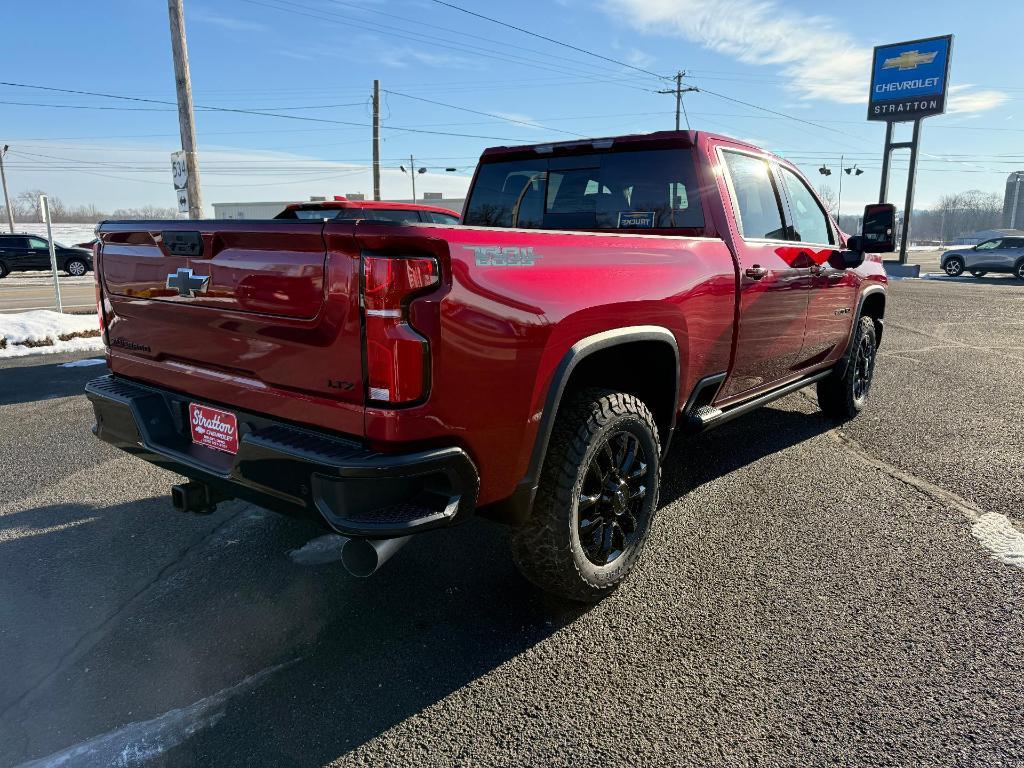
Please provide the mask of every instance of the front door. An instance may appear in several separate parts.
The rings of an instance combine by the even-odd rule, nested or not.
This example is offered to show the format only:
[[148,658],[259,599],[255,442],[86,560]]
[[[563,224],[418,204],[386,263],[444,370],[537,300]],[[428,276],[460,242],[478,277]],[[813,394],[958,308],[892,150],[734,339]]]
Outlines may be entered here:
[[797,363],[797,368],[805,368],[833,357],[839,348],[844,349],[853,323],[858,287],[857,276],[845,268],[839,252],[838,238],[828,215],[806,181],[786,166],[776,166],[788,204],[789,220],[789,235],[793,242],[794,259],[807,264],[812,274],[803,344]]
[[787,240],[782,210],[782,195],[767,159],[755,153],[723,146],[718,149],[727,193],[731,202],[733,239],[739,263],[740,301],[736,346],[731,374],[722,387],[717,403],[791,377],[798,364],[802,346],[811,278],[810,265],[795,257],[791,242]]
[[28,243],[29,249],[26,257],[26,261],[29,269],[50,269],[50,262],[49,247],[47,241],[37,237],[28,237]]

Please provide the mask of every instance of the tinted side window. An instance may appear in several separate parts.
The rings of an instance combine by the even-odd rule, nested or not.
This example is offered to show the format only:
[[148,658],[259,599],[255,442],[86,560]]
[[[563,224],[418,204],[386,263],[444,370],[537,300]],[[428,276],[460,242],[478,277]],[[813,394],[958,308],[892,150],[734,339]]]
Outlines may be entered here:
[[785,239],[780,202],[767,161],[755,157],[725,150],[722,154],[730,177],[741,234],[748,239]]
[[804,242],[822,244],[830,244],[834,242],[831,228],[828,222],[828,218],[814,195],[797,175],[785,167],[780,167],[782,177],[789,196],[794,231],[791,239]]
[[693,171],[692,154],[684,149],[609,152],[512,161],[484,163],[479,170],[466,211],[464,224],[506,227],[591,230],[700,229],[704,222]]
[[1024,238],[1010,238],[1005,241],[1006,243],[1005,247],[1012,248],[1024,248]]
[[436,212],[424,212],[425,215],[428,221],[439,224],[445,224],[449,225],[454,224],[458,224],[459,220],[457,216]]
[[383,221],[395,223],[420,223],[419,211],[413,210],[375,209],[369,208],[363,210],[364,219],[370,221]]

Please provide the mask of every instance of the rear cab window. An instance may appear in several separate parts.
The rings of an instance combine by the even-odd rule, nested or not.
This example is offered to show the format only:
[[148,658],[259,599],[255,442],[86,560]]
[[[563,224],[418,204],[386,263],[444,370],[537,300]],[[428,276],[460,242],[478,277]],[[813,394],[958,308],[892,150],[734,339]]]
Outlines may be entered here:
[[485,161],[481,164],[467,204],[463,224],[476,226],[537,228],[557,230],[703,230],[704,222],[691,151],[684,148],[648,150],[644,149],[567,155],[540,155],[526,159]]

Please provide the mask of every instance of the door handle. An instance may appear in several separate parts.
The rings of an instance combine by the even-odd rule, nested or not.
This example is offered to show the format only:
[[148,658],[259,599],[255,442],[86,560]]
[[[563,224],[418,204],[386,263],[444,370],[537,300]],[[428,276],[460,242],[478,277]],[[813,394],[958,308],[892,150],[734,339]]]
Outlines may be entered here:
[[767,269],[755,264],[755,265],[745,270],[745,275],[749,278],[755,280],[759,280],[765,277],[768,273]]

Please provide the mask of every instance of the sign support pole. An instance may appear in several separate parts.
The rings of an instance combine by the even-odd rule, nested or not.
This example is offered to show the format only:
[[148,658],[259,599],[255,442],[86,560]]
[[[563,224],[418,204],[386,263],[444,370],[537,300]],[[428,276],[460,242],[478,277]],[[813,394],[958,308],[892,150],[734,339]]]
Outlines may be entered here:
[[907,184],[899,260],[901,264],[906,264],[914,197],[917,165],[918,149],[920,137],[921,119],[914,120],[912,139],[910,143],[910,159]]
[[51,218],[47,195],[40,195],[40,206],[46,225],[47,236],[52,274],[53,278],[57,309],[60,314],[63,314],[63,310],[54,244],[52,235]]
[[893,122],[887,120],[881,176],[881,180],[879,196],[879,203],[885,203],[887,197],[890,166],[890,160],[893,130]]

